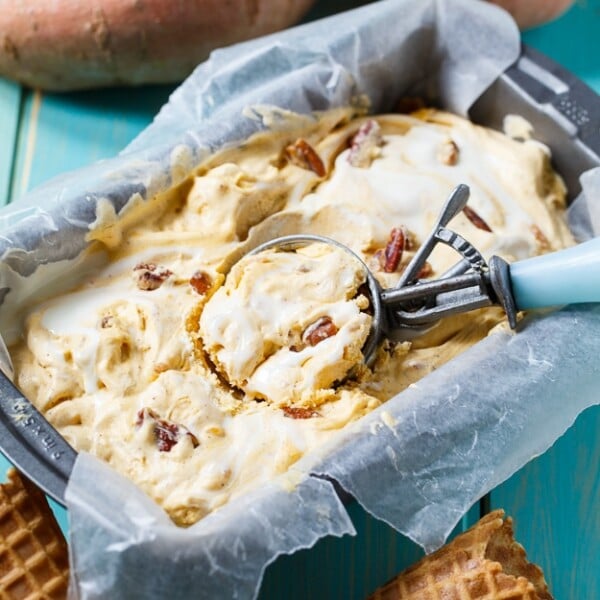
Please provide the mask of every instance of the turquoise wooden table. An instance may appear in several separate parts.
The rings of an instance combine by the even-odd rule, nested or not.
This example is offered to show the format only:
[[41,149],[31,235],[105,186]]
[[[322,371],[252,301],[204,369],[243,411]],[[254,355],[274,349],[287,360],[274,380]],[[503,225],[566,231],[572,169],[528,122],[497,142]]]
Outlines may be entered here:
[[[544,455],[536,459],[494,491],[467,514],[457,531],[472,524],[482,511],[500,507],[515,518],[517,539],[525,546],[531,559],[542,566],[557,599],[600,599],[600,437],[600,406],[583,413],[571,429]],[[28,90],[0,78],[0,204],[15,201],[28,190],[55,175],[114,155],[148,124],[172,91],[173,86],[153,86],[134,89],[117,89],[57,95]],[[348,508],[359,534],[354,538],[324,539],[312,549],[281,558],[268,568],[260,597],[264,600],[276,598],[362,598],[421,555],[420,549],[385,525],[372,518],[354,503]],[[524,41],[561,63],[600,93],[600,0],[581,0],[568,13],[555,22],[524,33]],[[310,16],[316,17],[334,10],[322,1]],[[0,454],[0,480],[9,465]],[[57,507],[60,523],[66,528],[66,511]],[[355,0],[344,6],[361,4]]]

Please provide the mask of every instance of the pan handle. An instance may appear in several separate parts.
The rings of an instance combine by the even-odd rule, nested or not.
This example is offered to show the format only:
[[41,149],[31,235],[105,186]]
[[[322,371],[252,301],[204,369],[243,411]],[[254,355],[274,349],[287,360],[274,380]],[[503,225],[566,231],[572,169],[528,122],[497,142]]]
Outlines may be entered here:
[[593,90],[574,75],[544,55],[529,47],[524,45],[520,59],[506,71],[506,76],[539,105],[543,106],[543,111],[573,137],[578,139],[597,156],[600,156],[600,103],[597,95]]
[[41,414],[21,393],[4,373],[0,370],[0,449],[10,461],[50,496],[63,505],[65,490],[77,456],[75,451],[46,420]]

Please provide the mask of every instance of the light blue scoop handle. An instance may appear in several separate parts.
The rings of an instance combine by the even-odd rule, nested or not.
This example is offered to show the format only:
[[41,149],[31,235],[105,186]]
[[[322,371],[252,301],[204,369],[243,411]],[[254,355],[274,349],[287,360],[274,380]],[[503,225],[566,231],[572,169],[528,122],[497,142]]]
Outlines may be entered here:
[[600,302],[600,236],[591,240],[567,249],[510,264],[510,277],[517,310],[549,307],[568,304],[590,302]]

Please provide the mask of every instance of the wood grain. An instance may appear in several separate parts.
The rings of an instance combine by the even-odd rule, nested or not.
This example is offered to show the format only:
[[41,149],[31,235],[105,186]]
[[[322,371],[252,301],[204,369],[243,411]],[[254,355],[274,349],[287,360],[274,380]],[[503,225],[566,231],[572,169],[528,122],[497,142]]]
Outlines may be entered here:
[[15,155],[14,151],[18,132],[19,118],[21,107],[22,90],[19,86],[6,80],[0,79],[0,207],[8,203],[9,193],[12,183]]
[[505,509],[515,520],[516,539],[527,549],[529,558],[543,568],[551,589],[556,599],[600,599],[600,445],[597,438],[600,427],[600,407],[596,406],[584,412],[572,428],[547,452],[532,462],[491,493],[492,507]]
[[12,184],[8,197],[10,202],[16,200],[32,188],[57,175],[118,154],[136,135],[150,123],[153,117],[167,100],[174,86],[149,86],[135,89],[115,89],[67,94],[44,94],[27,90],[23,91],[22,109],[19,116]]

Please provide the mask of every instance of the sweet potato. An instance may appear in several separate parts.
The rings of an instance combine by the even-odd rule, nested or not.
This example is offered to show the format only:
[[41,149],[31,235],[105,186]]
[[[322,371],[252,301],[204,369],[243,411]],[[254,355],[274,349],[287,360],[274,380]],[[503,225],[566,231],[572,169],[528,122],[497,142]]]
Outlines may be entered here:
[[492,2],[508,10],[513,16],[521,28],[526,28],[538,25],[551,20],[557,17],[573,4],[574,0],[489,0]]
[[16,0],[3,0],[0,12],[0,74],[30,86],[59,91],[123,84],[160,83],[180,81],[215,48],[278,30],[295,23],[308,9],[315,0]]
[[[0,15],[0,75],[16,80],[29,86],[58,91],[122,84],[163,83],[180,81],[215,48],[285,28],[299,20],[316,0],[2,0]],[[489,0],[511,11],[520,27],[536,25],[554,18],[572,4],[574,0]],[[327,6],[325,12],[333,12],[368,2],[350,0]]]

